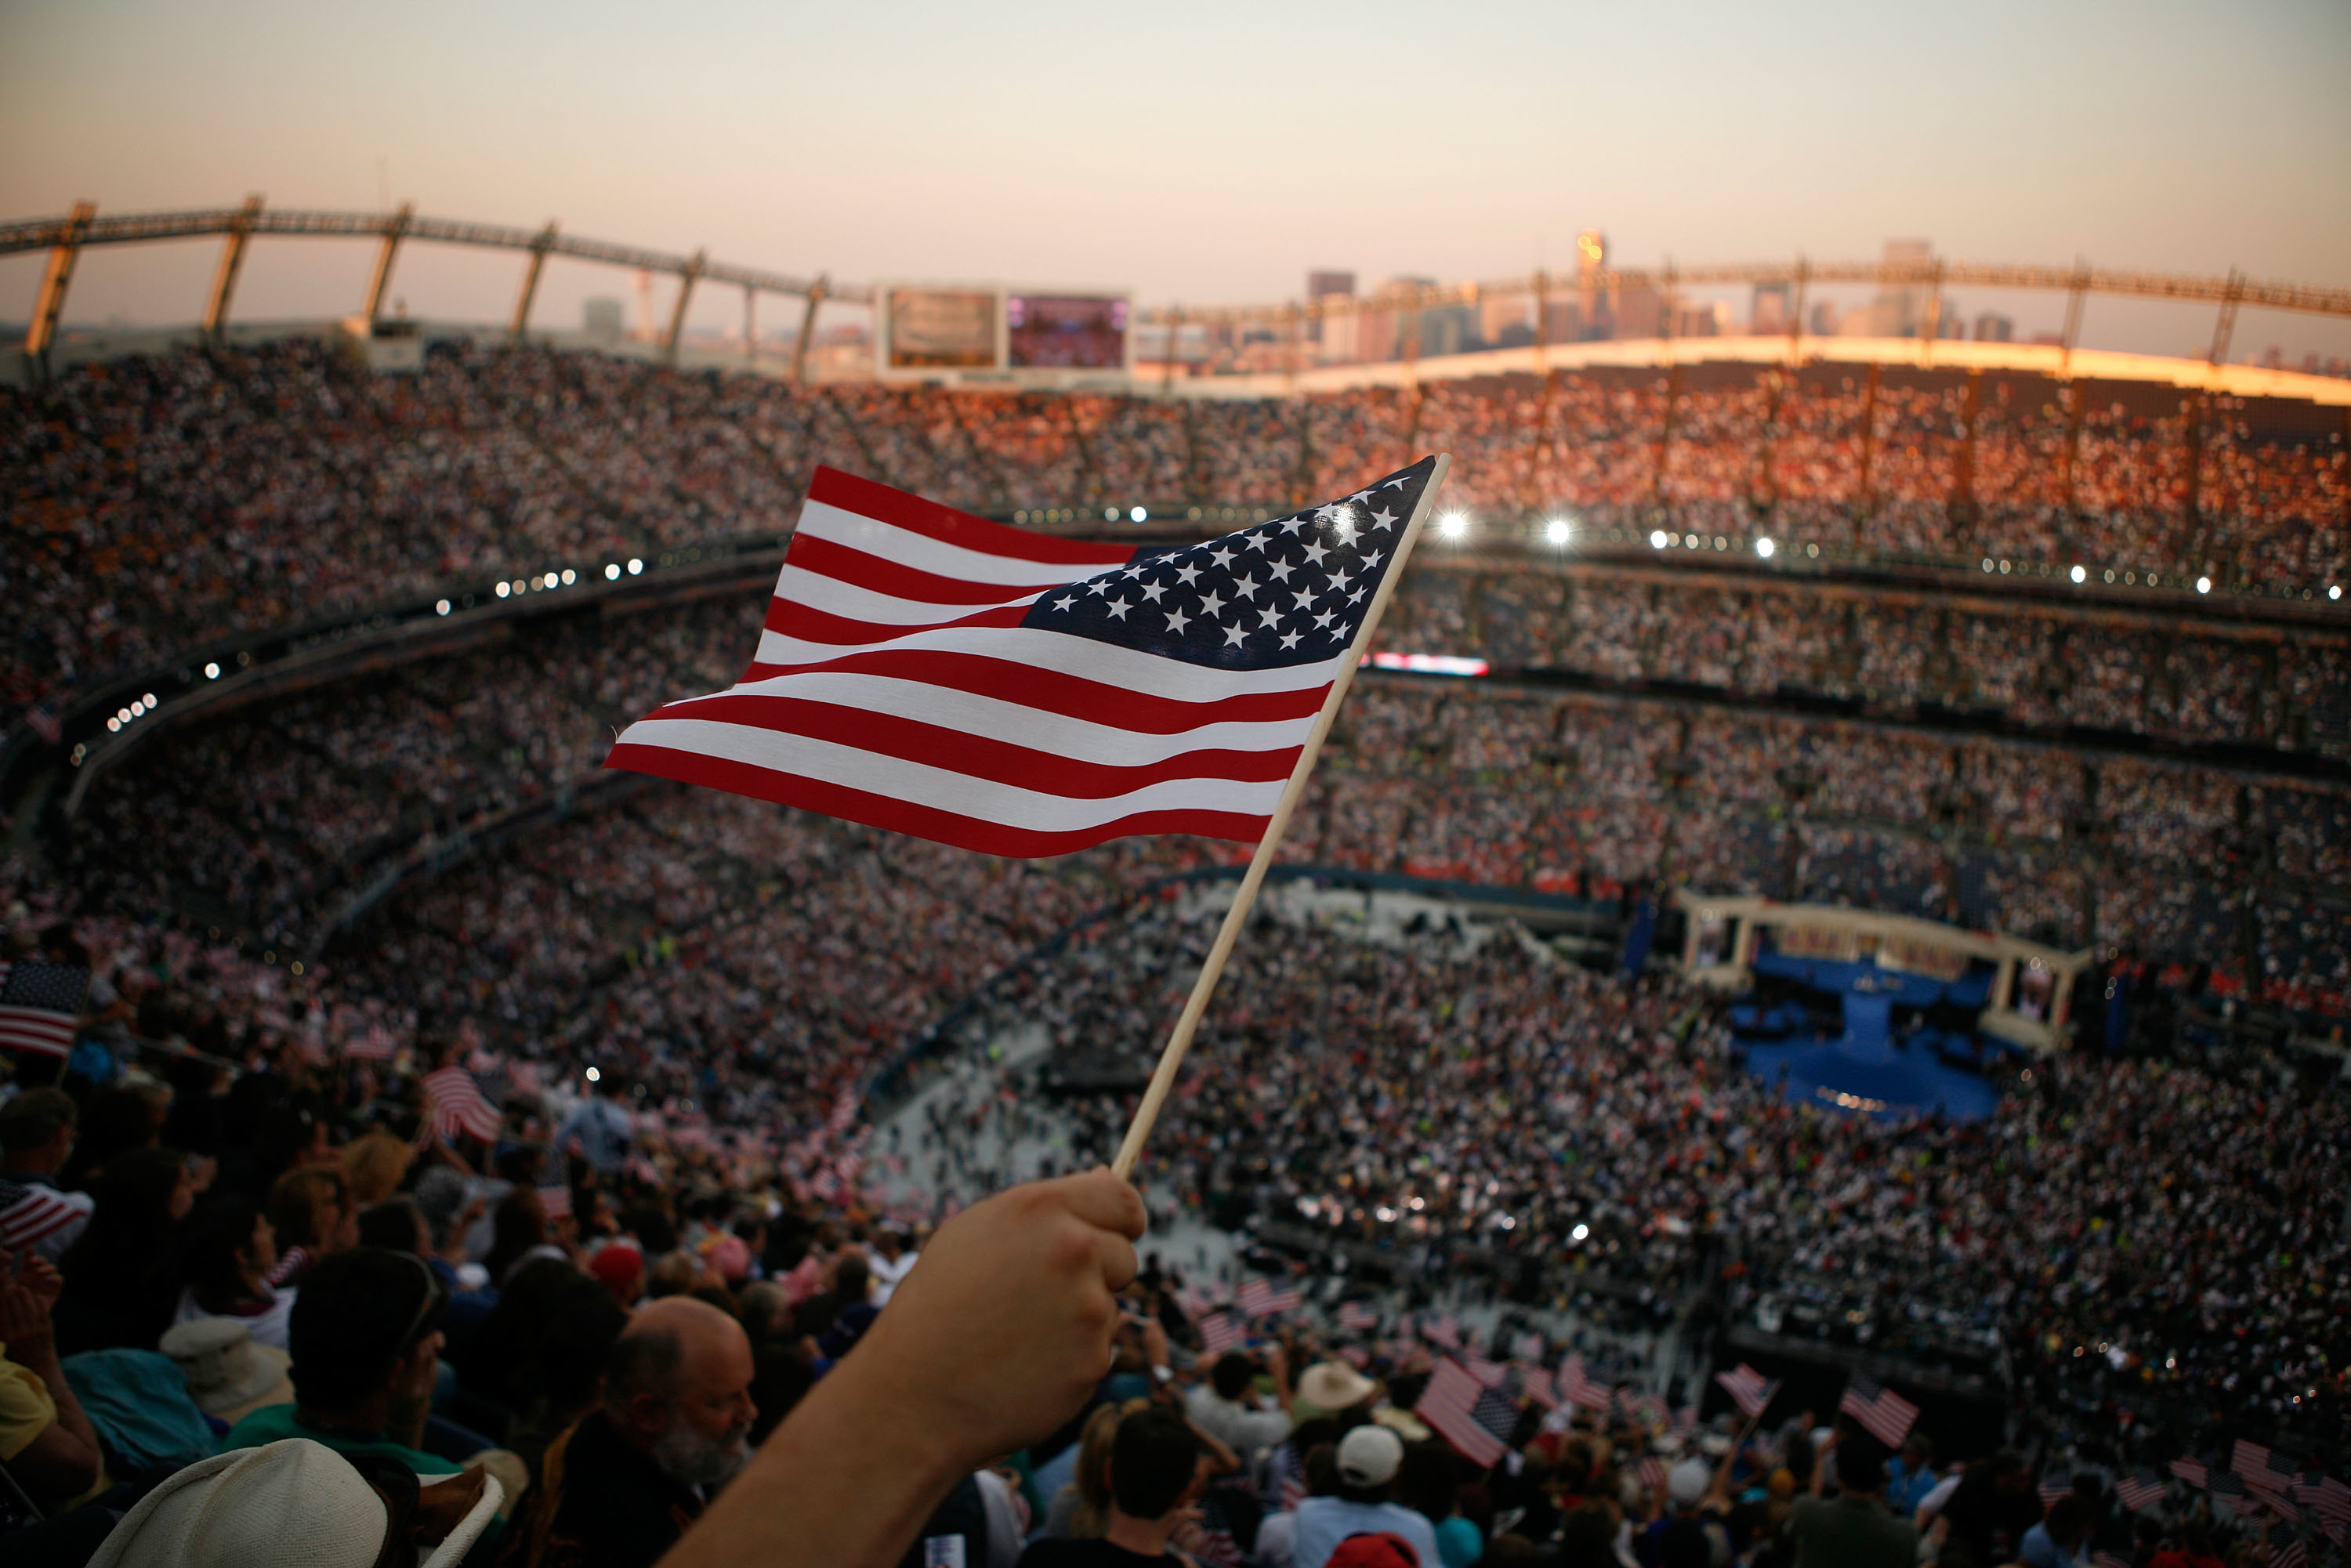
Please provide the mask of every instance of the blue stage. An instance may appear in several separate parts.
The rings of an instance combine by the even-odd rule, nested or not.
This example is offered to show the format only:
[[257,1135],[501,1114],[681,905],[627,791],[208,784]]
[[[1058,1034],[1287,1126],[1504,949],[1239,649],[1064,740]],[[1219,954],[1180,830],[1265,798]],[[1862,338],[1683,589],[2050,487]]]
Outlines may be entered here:
[[1952,1120],[1977,1120],[1990,1115],[1999,1101],[1999,1090],[1980,1071],[2013,1049],[1969,1029],[1933,1029],[1923,1015],[1940,1005],[1970,1019],[1988,1002],[1992,976],[1990,966],[1978,964],[1951,980],[1880,968],[1876,964],[1797,956],[1763,950],[1752,961],[1759,991],[1730,1009],[1734,1033],[1751,1073],[1781,1087],[1790,1102],[1852,1111],[1888,1119],[1938,1112]]

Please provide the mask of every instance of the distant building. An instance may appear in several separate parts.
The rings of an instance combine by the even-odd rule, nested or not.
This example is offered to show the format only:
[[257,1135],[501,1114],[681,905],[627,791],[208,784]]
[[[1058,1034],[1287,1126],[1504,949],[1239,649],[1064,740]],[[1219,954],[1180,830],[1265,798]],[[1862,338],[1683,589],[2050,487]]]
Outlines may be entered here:
[[[1322,346],[1324,359],[1353,360],[1356,352],[1354,317],[1340,311],[1327,317],[1311,317],[1306,324],[1306,340]],[[1350,270],[1313,270],[1307,274],[1306,291],[1309,302],[1353,298],[1356,289],[1356,274]]]
[[1353,297],[1356,290],[1356,275],[1353,271],[1317,270],[1307,274],[1307,295],[1310,300],[1333,296]]
[[[1916,337],[1923,330],[1931,288],[1925,284],[1891,286],[1881,289],[1869,309],[1869,327],[1866,335],[1879,337]],[[1888,266],[1930,266],[1933,260],[1931,242],[1921,239],[1886,241],[1882,258]]]
[[610,348],[620,340],[624,328],[624,309],[621,299],[610,298],[594,298],[584,301],[582,308],[582,332],[590,343]]
[[1806,330],[1815,336],[1834,336],[1839,334],[1841,319],[1839,308],[1833,302],[1820,301],[1812,307]]
[[[1581,231],[1577,237],[1578,285],[1576,300],[1581,337],[1585,340],[1604,340],[1618,336],[1616,290],[1604,287],[1599,277],[1607,264],[1608,247],[1605,234],[1595,229]],[[1627,332],[1628,337],[1645,334]]]
[[2010,317],[1987,310],[1978,315],[1974,326],[1974,338],[1980,341],[2010,342],[2014,340],[2014,322]]
[[1793,308],[1793,286],[1786,282],[1758,284],[1754,288],[1750,315],[1750,330],[1759,335],[1781,333],[1788,330]]

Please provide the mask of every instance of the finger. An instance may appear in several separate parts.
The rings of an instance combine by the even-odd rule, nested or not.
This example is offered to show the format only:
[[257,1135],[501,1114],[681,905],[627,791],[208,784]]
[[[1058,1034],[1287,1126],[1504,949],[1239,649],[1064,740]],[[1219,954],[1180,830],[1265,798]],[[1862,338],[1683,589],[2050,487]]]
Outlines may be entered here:
[[1138,1270],[1136,1252],[1131,1243],[1123,1238],[1100,1234],[1096,1239],[1095,1249],[1103,1283],[1114,1294],[1131,1281]]
[[1133,1239],[1143,1236],[1148,1220],[1141,1197],[1133,1186],[1102,1166],[1094,1170],[1063,1178],[1054,1184],[1071,1210],[1090,1224]]

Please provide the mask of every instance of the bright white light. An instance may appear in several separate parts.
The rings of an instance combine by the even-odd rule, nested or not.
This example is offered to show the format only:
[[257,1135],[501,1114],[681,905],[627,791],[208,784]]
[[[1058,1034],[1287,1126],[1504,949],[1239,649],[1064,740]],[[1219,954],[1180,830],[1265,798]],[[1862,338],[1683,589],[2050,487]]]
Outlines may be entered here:
[[501,581],[496,587],[496,595],[502,599],[508,597],[510,592],[510,584]]
[[451,601],[444,598],[436,601],[436,613],[442,616],[445,616],[451,613],[452,608]]
[[591,1065],[585,1070],[585,1077],[588,1082],[592,1083],[601,1082],[601,1071],[599,1068]]
[[2209,594],[2211,585],[2210,579],[2207,576],[2199,576],[2196,580],[2196,591],[2200,594]]
[[641,574],[643,570],[643,562],[641,559],[632,558],[627,564],[627,570],[632,575]]
[[567,586],[573,585],[577,580],[577,575],[575,570],[567,568],[562,570],[560,576],[561,582]]
[[608,563],[604,569],[603,574],[608,580],[616,580],[621,575],[621,567],[616,563]]
[[2077,564],[2072,567],[2069,574],[2072,581],[2078,585],[2085,582],[2087,574],[2085,568],[2081,565]]
[[1663,549],[1670,544],[1670,537],[1663,529],[1652,530],[1649,539],[1653,549]]
[[1458,539],[1466,535],[1468,524],[1465,515],[1458,512],[1447,512],[1439,518],[1439,533],[1447,539]]
[[1693,549],[1700,548],[1701,542],[1698,535],[1692,534],[1685,536],[1685,547]]
[[126,706],[118,710],[116,717],[120,722],[127,722],[138,716],[132,707]]
[[215,662],[208,662],[204,666],[204,674],[209,679],[217,679],[220,674],[220,665]]
[[2340,585],[2330,585],[2327,591],[2327,597],[2331,600],[2339,600],[2343,594]]
[[1982,572],[1991,573],[1995,570],[1995,565],[1992,559],[1985,557],[1980,563]]
[[1590,1233],[1590,1228],[1588,1225],[1583,1223],[1578,1223],[1571,1232],[1571,1239],[1580,1242],[1587,1239]]
[[552,589],[559,585],[559,575],[552,570],[544,575],[543,581],[543,586],[548,589]]
[[1545,537],[1552,545],[1564,545],[1571,536],[1571,527],[1566,520],[1554,518],[1546,523]]
[[1129,517],[1132,522],[1139,524],[1144,522],[1147,518],[1148,513],[1145,507],[1138,505],[1130,509]]
[[110,716],[107,721],[106,728],[111,733],[120,731],[122,727],[121,720],[118,717]]
[[158,700],[154,694],[149,693],[143,695],[141,700],[149,710],[154,709],[158,705]]
[[1771,557],[1776,548],[1773,540],[1769,536],[1759,538],[1755,542],[1755,549],[1759,558],[1767,559]]

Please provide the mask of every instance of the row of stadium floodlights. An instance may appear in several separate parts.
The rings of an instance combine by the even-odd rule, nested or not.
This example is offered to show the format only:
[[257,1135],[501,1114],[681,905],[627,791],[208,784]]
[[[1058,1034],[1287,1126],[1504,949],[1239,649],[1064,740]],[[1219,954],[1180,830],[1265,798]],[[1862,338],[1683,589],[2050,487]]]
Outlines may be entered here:
[[[2158,570],[2132,566],[2095,568],[2083,563],[2026,562],[1986,556],[1979,563],[1982,574],[2053,580],[2085,587],[2096,576],[2105,585],[2159,589],[2168,582]],[[1771,535],[1742,537],[1683,533],[1657,527],[1645,536],[1651,549],[1660,552],[1674,550],[1751,553],[1761,561],[1770,561],[1782,553],[1781,543]],[[1071,524],[1092,519],[1091,508],[1055,507],[1015,510],[1015,524]],[[1530,532],[1529,538],[1562,549],[1577,540],[1578,527],[1567,517],[1552,516]],[[1187,521],[1231,522],[1254,518],[1258,512],[1237,507],[1192,506],[1183,512]],[[1436,519],[1439,538],[1458,544],[1468,540],[1474,530],[1468,513],[1453,509]],[[1102,508],[1102,522],[1144,524],[1154,514],[1149,507],[1139,504],[1123,508],[1114,505]],[[2169,588],[2209,596],[2216,586],[2210,576],[2177,574]],[[1592,531],[1591,537],[1611,546],[1635,546],[1644,538],[1635,530],[1611,528]],[[1801,545],[1802,559],[1818,561],[1824,553],[1818,542]],[[2342,585],[2326,584],[2323,597],[2335,602],[2343,598]],[[1831,557],[1862,554],[1832,548],[1826,553]],[[2300,597],[2310,601],[2318,595],[2305,588]]]

